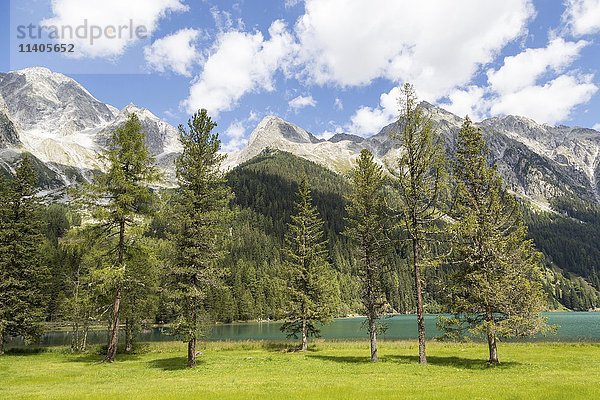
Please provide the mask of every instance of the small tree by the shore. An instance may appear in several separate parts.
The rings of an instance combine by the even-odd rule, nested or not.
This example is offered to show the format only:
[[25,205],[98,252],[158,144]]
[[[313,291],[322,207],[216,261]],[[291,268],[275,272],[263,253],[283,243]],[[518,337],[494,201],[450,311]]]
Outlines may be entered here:
[[348,215],[348,226],[345,233],[356,244],[358,259],[357,268],[362,287],[361,296],[367,317],[367,327],[370,337],[371,361],[377,361],[377,334],[381,327],[379,320],[385,306],[385,294],[382,284],[382,277],[384,270],[385,251],[388,246],[388,240],[385,235],[384,229],[385,207],[383,193],[383,169],[374,162],[372,153],[367,150],[363,149],[351,174],[352,190],[346,208]]
[[296,211],[288,228],[285,240],[285,262],[288,278],[288,287],[289,299],[286,314],[286,319],[280,330],[288,333],[289,337],[301,337],[301,351],[306,351],[308,347],[308,337],[313,336],[318,336],[320,331],[318,325],[328,322],[332,317],[337,307],[338,297],[335,285],[336,279],[327,257],[327,243],[323,238],[323,222],[319,217],[317,209],[312,203],[312,197],[308,182],[304,177],[299,184],[297,196]]
[[423,269],[437,261],[433,251],[442,231],[444,214],[441,210],[444,205],[447,184],[446,160],[442,137],[418,102],[412,85],[407,83],[403,86],[400,98],[401,107],[398,132],[393,133],[391,137],[401,146],[401,153],[393,163],[388,163],[388,169],[392,176],[393,195],[398,201],[390,200],[392,220],[407,239],[409,246],[409,264],[413,272],[419,347],[419,363],[426,364],[426,344],[423,296],[425,282]]

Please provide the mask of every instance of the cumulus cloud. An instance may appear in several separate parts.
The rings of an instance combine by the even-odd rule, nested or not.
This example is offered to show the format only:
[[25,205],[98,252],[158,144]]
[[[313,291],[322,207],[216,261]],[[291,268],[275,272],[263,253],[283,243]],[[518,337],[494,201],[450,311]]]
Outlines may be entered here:
[[158,39],[149,46],[144,47],[144,57],[149,66],[156,71],[163,72],[170,70],[178,74],[185,76],[191,76],[193,64],[200,58],[195,43],[199,35],[200,31],[195,29],[181,29],[175,33]]
[[231,110],[240,98],[248,92],[266,90],[273,91],[273,76],[278,69],[284,69],[288,58],[294,46],[294,41],[291,35],[287,30],[284,22],[276,19],[269,28],[270,39],[265,39],[261,32],[252,33],[236,31],[230,31],[221,33],[209,53],[203,65],[201,74],[195,79],[190,88],[189,96],[182,104],[190,113],[202,107],[207,109],[216,117],[220,112]]
[[245,138],[246,132],[245,126],[242,121],[234,120],[229,126],[224,133],[225,138],[223,138],[223,143],[222,150],[227,153],[239,150],[244,147],[247,143],[247,139]]
[[490,115],[509,114],[523,115],[545,123],[553,124],[568,118],[573,108],[590,100],[599,88],[593,83],[593,75],[581,74],[570,71],[565,72],[579,56],[582,49],[589,44],[585,41],[569,42],[561,38],[554,38],[543,48],[534,48],[526,49],[517,55],[505,57],[502,66],[496,70],[491,69],[487,71],[488,85],[484,87],[472,85],[464,89],[454,89],[448,96],[448,102],[441,105],[460,116],[468,114],[475,119],[482,119]]
[[600,123],[595,124],[592,128],[593,129],[599,131],[600,131]]
[[304,64],[300,74],[313,83],[346,86],[366,85],[378,78],[385,78],[397,82],[410,81],[423,93],[424,99],[432,101],[447,94],[451,89],[468,83],[480,66],[490,62],[499,50],[524,33],[527,21],[535,14],[530,0],[510,0],[499,2],[483,2],[479,0],[405,2],[381,0],[349,3],[343,0],[307,0],[305,7],[306,13],[297,21],[296,30],[300,44],[299,62]]
[[398,100],[401,92],[399,87],[395,87],[387,93],[383,93],[380,97],[380,102],[379,106],[374,108],[365,106],[361,107],[353,114],[347,127],[348,133],[366,137],[377,133],[385,126],[397,119],[399,111],[399,107]]
[[598,88],[592,81],[593,75],[574,76],[568,75],[562,75],[542,85],[535,85],[527,87],[515,92],[503,95],[493,103],[490,110],[493,115],[500,114],[514,114],[527,116],[537,121],[552,124],[567,119],[575,106],[585,103],[595,94]]
[[[127,47],[141,40],[135,32],[136,27],[143,27],[148,37],[156,30],[159,20],[171,12],[187,11],[188,7],[179,0],[105,0],[101,1],[91,0],[53,0],[51,4],[53,16],[40,22],[40,25],[51,26],[69,26],[74,29],[85,24],[89,27],[93,25],[98,27],[105,33],[91,43],[90,39],[91,31],[87,38],[70,37],[62,38],[65,42],[74,43],[76,51],[72,56],[93,58],[102,57],[117,57],[123,54]],[[128,27],[121,29],[120,35],[118,32],[120,27]],[[135,29],[131,33],[130,25]],[[112,30],[111,26],[117,28]]]
[[289,107],[296,111],[303,108],[308,107],[315,107],[317,103],[313,98],[312,96],[298,96],[288,102]]
[[486,91],[484,88],[475,85],[471,85],[463,89],[453,89],[448,96],[449,102],[440,104],[442,107],[455,114],[461,117],[469,116],[473,120],[480,121],[486,117],[488,112],[486,102],[484,98]]
[[487,75],[491,89],[500,94],[512,93],[532,85],[542,76],[549,71],[560,72],[577,58],[582,48],[589,44],[586,41],[568,42],[561,38],[556,38],[549,42],[548,46],[544,48],[530,48],[514,56],[505,57],[502,67],[496,71],[494,70],[488,70]]
[[600,32],[600,0],[566,0],[566,9],[562,17],[573,35],[578,36],[593,34]]

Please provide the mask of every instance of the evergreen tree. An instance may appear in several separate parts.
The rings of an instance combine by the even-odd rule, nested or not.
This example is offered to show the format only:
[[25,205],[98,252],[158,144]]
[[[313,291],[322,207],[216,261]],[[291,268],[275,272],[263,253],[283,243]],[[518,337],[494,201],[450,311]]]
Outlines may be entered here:
[[489,364],[498,364],[497,341],[498,336],[532,335],[545,329],[544,319],[539,316],[546,303],[540,280],[540,253],[536,251],[532,241],[526,239],[527,230],[524,224],[517,201],[506,189],[496,168],[487,164],[488,151],[480,129],[474,127],[467,117],[458,135],[454,173],[456,181],[455,220],[453,230],[458,240],[456,247],[456,256],[460,264],[454,276],[449,308],[474,332],[485,335],[489,344]]
[[98,238],[108,246],[106,265],[98,272],[102,274],[106,285],[112,292],[112,308],[109,339],[105,361],[113,362],[117,351],[122,296],[125,283],[132,278],[127,266],[131,252],[135,245],[136,240],[140,238],[144,224],[143,217],[151,212],[150,205],[154,196],[148,185],[158,181],[159,176],[152,157],[146,145],[138,117],[133,113],[123,126],[113,131],[107,150],[101,155],[106,167],[106,173],[100,176],[88,189],[86,197],[90,202],[93,209],[93,217],[97,222]]
[[403,86],[401,96],[400,131],[392,136],[402,147],[402,152],[394,165],[389,165],[388,168],[393,177],[392,183],[396,190],[393,194],[398,197],[398,201],[391,200],[392,216],[410,244],[410,262],[414,275],[414,287],[418,330],[419,352],[419,363],[426,364],[424,311],[423,307],[424,267],[436,261],[432,253],[440,233],[439,226],[444,214],[439,210],[444,206],[446,187],[446,161],[442,138],[438,131],[434,129],[431,120],[425,116],[423,108],[419,105],[412,86],[407,83]]
[[308,347],[308,336],[318,336],[320,331],[318,325],[328,322],[332,317],[336,309],[339,295],[335,286],[336,279],[327,257],[327,243],[323,238],[323,221],[319,218],[318,211],[312,203],[312,198],[310,189],[306,179],[302,179],[299,185],[295,210],[287,229],[285,244],[285,264],[289,277],[288,283],[289,299],[285,322],[280,329],[297,339],[299,333],[302,339],[301,350],[306,351]]
[[384,271],[386,250],[388,243],[384,230],[384,223],[385,209],[383,191],[384,178],[382,168],[373,161],[373,155],[367,150],[362,150],[356,165],[351,173],[352,189],[346,208],[349,222],[345,234],[352,239],[358,248],[358,270],[362,285],[361,296],[363,305],[366,311],[371,347],[371,361],[377,361],[377,333],[380,328],[379,319],[384,309],[386,302],[382,279]]
[[191,368],[196,366],[196,347],[198,338],[202,336],[206,321],[212,316],[206,305],[210,290],[222,286],[222,280],[226,271],[220,263],[225,254],[223,242],[227,232],[226,228],[233,215],[229,205],[233,196],[220,167],[227,155],[219,153],[220,143],[217,133],[211,133],[216,125],[208,115],[206,110],[202,109],[188,121],[188,131],[180,124],[179,129],[183,152],[176,161],[177,175],[179,185],[176,196],[173,219],[174,231],[171,236],[174,246],[173,262],[170,268],[166,290],[168,294],[171,308],[175,317],[172,327],[174,333],[182,336],[188,344],[188,357],[187,366]]
[[41,332],[45,309],[44,284],[48,279],[47,268],[42,262],[40,249],[43,239],[42,231],[43,227],[42,208],[36,194],[36,181],[35,172],[29,157],[24,155],[17,169],[14,179],[7,182],[0,176],[0,354],[3,354],[4,344],[8,336],[22,336],[29,340],[36,339]]

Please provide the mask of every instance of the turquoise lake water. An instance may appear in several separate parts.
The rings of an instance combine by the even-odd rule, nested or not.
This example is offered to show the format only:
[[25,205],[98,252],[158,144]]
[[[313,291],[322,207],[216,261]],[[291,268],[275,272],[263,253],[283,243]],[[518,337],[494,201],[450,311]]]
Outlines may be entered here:
[[[548,319],[550,324],[559,326],[555,334],[526,339],[527,340],[562,341],[585,341],[600,342],[600,312],[553,312],[544,314]],[[268,322],[258,323],[248,323],[220,324],[213,327],[207,339],[212,340],[282,340],[287,337],[279,330],[281,323],[275,322]],[[343,318],[337,319],[322,328],[322,337],[329,340],[360,339],[367,339],[368,335],[364,327],[364,318]],[[386,333],[379,336],[383,339],[417,339],[416,315],[399,315],[384,319],[388,327]],[[169,335],[167,328],[154,328],[142,332],[138,340],[144,342],[172,341],[177,339]],[[44,346],[66,345],[70,344],[71,336],[70,332],[48,332],[43,336],[40,344]],[[427,337],[431,338],[441,335],[440,331],[436,327],[437,315],[425,315]],[[88,343],[92,344],[105,343],[107,338],[107,331],[93,331],[88,334]],[[19,347],[23,345],[21,339],[15,338],[8,342],[7,347]]]

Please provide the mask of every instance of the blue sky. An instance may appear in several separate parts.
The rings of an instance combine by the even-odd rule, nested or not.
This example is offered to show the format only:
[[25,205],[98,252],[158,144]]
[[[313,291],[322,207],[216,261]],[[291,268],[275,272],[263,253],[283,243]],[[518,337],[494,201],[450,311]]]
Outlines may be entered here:
[[[193,111],[204,106],[215,117],[227,151],[241,147],[259,120],[267,114],[276,114],[311,131],[318,136],[327,137],[338,131],[368,136],[396,118],[398,87],[405,81],[413,83],[419,97],[461,115],[470,114],[474,120],[505,114],[525,115],[539,122],[600,128],[600,0],[532,1],[429,0],[413,1],[363,0],[212,1],[206,0],[53,0],[2,1],[0,7],[0,70],[5,71],[40,65],[75,78],[100,100],[120,108],[131,102],[147,108],[173,125],[185,122]],[[102,29],[131,22],[131,26],[142,26],[151,34],[146,37],[96,38],[94,44],[85,39],[59,37],[55,42],[75,45],[73,55],[18,53],[18,45],[49,42],[46,38],[18,37],[18,25],[79,26],[83,20]]]

